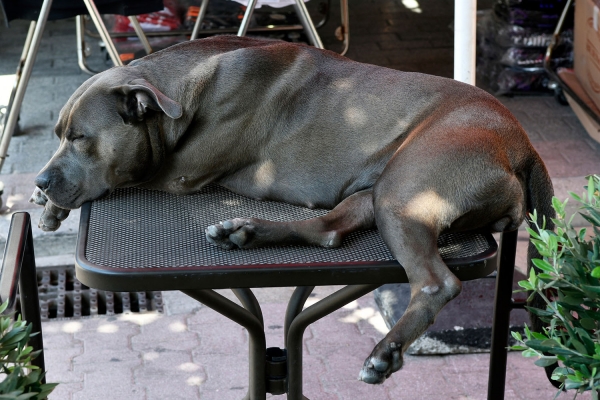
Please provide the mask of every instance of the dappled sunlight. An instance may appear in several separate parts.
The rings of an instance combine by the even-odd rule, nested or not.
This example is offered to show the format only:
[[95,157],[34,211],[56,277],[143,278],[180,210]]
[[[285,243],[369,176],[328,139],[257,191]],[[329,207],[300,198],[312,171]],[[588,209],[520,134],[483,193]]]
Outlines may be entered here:
[[102,333],[115,333],[119,331],[119,327],[115,324],[102,324],[97,328],[97,332]]
[[321,300],[321,298],[315,297],[311,297],[307,299],[304,305],[304,309],[316,303]]
[[408,217],[417,221],[425,223],[431,223],[431,216],[435,215],[438,218],[444,219],[443,216],[459,214],[454,205],[432,190],[428,190],[416,195],[408,202],[404,208]]
[[365,111],[361,109],[354,107],[350,107],[345,110],[344,115],[346,122],[353,127],[362,127],[366,124],[367,120],[367,115]]
[[16,81],[16,77],[13,73],[9,75],[0,75],[0,105],[7,106],[9,101],[11,92],[14,86]]
[[402,0],[402,4],[409,10],[416,13],[422,13],[422,9],[421,9],[419,4],[418,1],[414,0]]
[[[12,195],[7,196],[6,205],[9,209],[12,209],[15,204],[23,203],[25,200],[25,196],[22,194],[16,194]],[[28,200],[27,198],[27,202],[28,204]]]
[[224,205],[232,207],[239,206],[241,205],[241,202],[238,200],[224,200],[223,203]]
[[372,326],[378,331],[383,334],[387,334],[389,331],[382,316],[381,316],[380,312],[371,307],[366,307],[364,308],[359,308],[355,309],[352,313],[344,317],[339,319],[340,322],[347,323],[351,323],[355,324],[363,320],[367,322]]
[[183,323],[179,321],[178,321],[170,324],[168,328],[171,332],[180,333],[178,332],[183,332],[187,330],[187,326]]
[[359,307],[358,302],[355,300],[343,306],[342,308],[347,309],[352,309],[350,310],[356,309]]
[[[344,323],[355,324],[361,321],[365,321],[375,328],[379,332],[383,334],[388,334],[389,330],[380,312],[371,307],[360,308],[358,303],[355,299],[341,308],[347,310],[354,310],[348,315],[338,320]],[[309,297],[306,302],[304,308],[306,308],[316,303],[321,300],[321,298],[315,297]]]
[[203,383],[205,382],[205,378],[198,376],[191,376],[193,377],[189,377],[186,381],[187,385],[192,386],[199,386]]
[[140,314],[134,313],[129,313],[120,315],[118,320],[123,321],[132,322],[140,326],[142,326],[150,324],[161,318],[161,315],[156,313],[144,313]]
[[74,333],[78,332],[83,328],[83,324],[81,322],[75,321],[70,321],[61,326],[61,330],[66,333]]
[[157,352],[151,351],[153,352],[144,353],[143,355],[143,359],[147,361],[152,361],[158,359],[160,356],[158,352]]
[[345,91],[349,91],[355,87],[354,83],[351,79],[347,78],[340,78],[342,79],[338,79],[333,82],[333,86],[340,90]]
[[178,366],[178,369],[185,372],[192,372],[197,370],[201,368],[197,365],[193,363],[189,362],[185,363],[184,363]]
[[272,185],[275,180],[275,166],[272,160],[267,160],[259,166],[254,176],[254,182],[259,188],[263,189],[267,189]]

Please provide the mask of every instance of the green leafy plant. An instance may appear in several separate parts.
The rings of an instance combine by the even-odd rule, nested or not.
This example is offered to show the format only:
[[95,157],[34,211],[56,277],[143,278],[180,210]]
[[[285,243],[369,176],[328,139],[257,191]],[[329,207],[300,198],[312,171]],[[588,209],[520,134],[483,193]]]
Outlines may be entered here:
[[34,351],[28,344],[30,337],[38,333],[31,333],[32,326],[26,322],[21,320],[20,315],[15,321],[12,314],[3,315],[7,307],[7,301],[0,306],[0,400],[41,400],[46,398],[56,386],[56,383],[41,384],[45,372],[30,363],[39,355],[40,351]]
[[538,295],[545,303],[545,308],[528,307],[529,311],[537,316],[545,325],[542,332],[534,332],[525,325],[525,338],[517,332],[510,332],[518,343],[510,349],[521,350],[524,357],[537,357],[535,364],[541,367],[547,367],[558,363],[552,374],[552,379],[561,383],[561,389],[575,390],[575,397],[580,393],[591,390],[593,399],[598,399],[600,384],[600,175],[588,176],[587,192],[580,196],[570,192],[571,197],[581,204],[580,215],[592,225],[592,233],[585,228],[578,230],[572,227],[573,214],[568,218],[565,213],[567,201],[562,202],[554,196],[552,205],[556,212],[555,224],[556,232],[546,229],[538,225],[536,212],[529,217],[536,229],[528,229],[531,241],[543,258],[531,260],[536,268],[531,268],[528,279],[519,282],[519,286],[531,293],[528,300]]

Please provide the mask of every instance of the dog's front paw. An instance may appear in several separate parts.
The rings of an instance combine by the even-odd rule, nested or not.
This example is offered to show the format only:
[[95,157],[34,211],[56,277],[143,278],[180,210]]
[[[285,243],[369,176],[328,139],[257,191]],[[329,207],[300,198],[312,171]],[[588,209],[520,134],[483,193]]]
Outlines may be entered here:
[[366,360],[359,374],[359,380],[372,384],[381,384],[394,372],[398,371],[403,366],[403,361],[401,345],[392,342],[388,344],[381,341],[376,347],[371,354]]
[[51,201],[47,200],[46,204],[39,221],[38,226],[41,230],[46,231],[56,231],[60,226],[62,221],[68,217],[70,210],[61,208],[53,204]]
[[250,238],[253,228],[251,222],[249,219],[236,218],[231,220],[227,220],[218,224],[212,225],[206,228],[205,231],[207,241],[212,244],[228,250],[239,248],[246,248]]
[[36,204],[36,205],[45,206],[48,200],[48,199],[44,192],[40,189],[36,187],[34,191],[29,200],[29,202]]

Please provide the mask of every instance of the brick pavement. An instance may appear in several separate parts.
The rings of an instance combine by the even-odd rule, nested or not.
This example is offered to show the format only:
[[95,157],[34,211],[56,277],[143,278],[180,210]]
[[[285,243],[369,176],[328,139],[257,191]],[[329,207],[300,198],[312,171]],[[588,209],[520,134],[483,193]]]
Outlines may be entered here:
[[[164,293],[167,313],[163,314],[127,315],[46,322],[43,327],[49,380],[61,382],[50,399],[241,399],[247,388],[247,336],[243,329],[178,292]],[[356,376],[365,357],[386,330],[370,294],[310,326],[305,335],[305,394],[312,399],[484,399],[486,390],[488,354],[452,356],[407,356],[406,366],[382,386],[370,386],[357,381]],[[76,63],[74,21],[56,21],[48,24],[21,115],[21,127],[25,134],[12,139],[8,158],[0,178],[7,186],[0,222],[0,236],[7,234],[9,214],[18,210],[30,211],[35,221],[41,210],[27,203],[35,173],[45,164],[59,143],[52,131],[59,109],[69,96],[88,76],[80,71]],[[420,9],[420,14],[410,10],[399,0],[350,0],[351,36],[350,58],[397,69],[452,76],[452,25],[453,2],[448,0],[425,0],[406,4]],[[560,106],[552,97],[509,97],[500,99],[519,119],[548,166],[559,198],[565,199],[569,190],[581,192],[586,174],[598,172],[600,165],[600,145],[589,138],[569,107]],[[506,399],[551,399],[555,392],[545,381],[542,370],[513,352],[509,357]],[[64,263],[72,257],[78,217],[76,212],[59,232],[47,235],[35,229],[35,242],[38,264]],[[281,346],[284,303],[292,290],[284,288],[256,290],[265,312],[268,345]],[[15,21],[10,29],[0,28],[0,75],[14,73],[27,26],[25,22]],[[328,48],[340,47],[333,38],[333,22],[323,28],[323,39]],[[518,268],[524,269],[524,249],[528,241],[524,234],[520,236]],[[104,66],[95,46],[92,62],[96,68]],[[333,287],[316,289],[318,299],[330,293]]]

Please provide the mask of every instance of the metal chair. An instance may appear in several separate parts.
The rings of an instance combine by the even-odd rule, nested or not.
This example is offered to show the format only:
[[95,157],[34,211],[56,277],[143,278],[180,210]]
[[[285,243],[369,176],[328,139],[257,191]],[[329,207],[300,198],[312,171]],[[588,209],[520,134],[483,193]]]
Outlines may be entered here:
[[[305,5],[303,0],[295,0],[294,8],[300,20],[302,26],[311,44],[316,47],[323,49],[324,47],[316,28]],[[341,14],[341,23],[336,32],[336,36],[343,42],[344,46],[340,54],[343,55],[347,52],[349,45],[349,36],[350,38],[348,4],[347,0],[340,0]],[[245,36],[249,28],[251,18],[258,0],[249,0],[245,13],[237,33],[238,36]],[[207,11],[209,0],[202,0],[199,13],[193,28],[190,39],[191,40],[197,39],[201,31],[201,25]]]
[[[32,325],[32,332],[37,332],[38,334],[30,338],[29,343],[35,351],[41,351],[38,357],[32,360],[32,364],[45,371],[43,347],[42,327],[41,323],[37,279],[32,235],[29,213],[19,212],[13,214],[0,272],[0,303],[8,301],[7,311],[19,311],[23,319]],[[19,307],[17,307],[17,293],[19,297]]]

